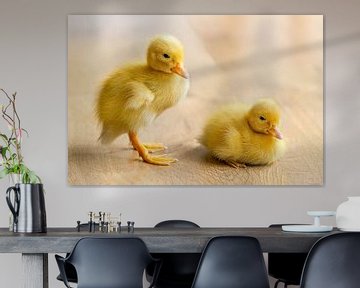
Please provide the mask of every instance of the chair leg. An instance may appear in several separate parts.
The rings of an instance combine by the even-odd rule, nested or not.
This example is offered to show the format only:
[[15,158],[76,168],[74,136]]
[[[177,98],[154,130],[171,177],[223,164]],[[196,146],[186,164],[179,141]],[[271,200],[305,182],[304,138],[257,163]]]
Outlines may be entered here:
[[280,280],[277,280],[274,285],[274,288],[277,288],[279,284],[280,283],[284,283],[284,288],[287,288],[288,287],[287,283]]

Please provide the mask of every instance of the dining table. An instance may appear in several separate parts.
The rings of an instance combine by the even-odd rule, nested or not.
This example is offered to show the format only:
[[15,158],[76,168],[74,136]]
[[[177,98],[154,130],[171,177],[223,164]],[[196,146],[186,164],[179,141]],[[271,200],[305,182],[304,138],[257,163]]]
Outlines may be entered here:
[[48,253],[67,253],[71,251],[78,240],[84,237],[137,237],[143,240],[147,246],[150,253],[201,253],[209,240],[210,239],[217,236],[234,235],[255,237],[259,242],[264,253],[274,252],[279,253],[301,253],[308,252],[316,241],[325,236],[340,232],[336,229],[330,232],[322,233],[314,232],[310,233],[298,232],[286,232],[282,231],[281,227],[237,227],[181,228],[140,228],[128,229],[128,227],[122,227],[120,231],[104,232],[94,228],[91,232],[86,228],[78,229],[78,228],[56,227],[58,228],[48,228],[46,233],[16,233],[12,232],[7,228],[0,228],[0,253],[22,253],[22,280],[24,288],[48,288]]

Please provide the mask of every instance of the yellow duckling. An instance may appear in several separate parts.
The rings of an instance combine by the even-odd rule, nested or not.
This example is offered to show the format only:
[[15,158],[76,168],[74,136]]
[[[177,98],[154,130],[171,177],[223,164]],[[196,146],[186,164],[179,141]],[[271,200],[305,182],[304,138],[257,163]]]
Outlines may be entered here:
[[166,149],[164,145],[160,143],[145,144],[140,141],[137,134],[139,130],[149,124],[165,110],[177,104],[179,100],[185,97],[189,88],[189,78],[187,73],[183,66],[184,54],[183,46],[179,40],[172,36],[168,35],[161,35],[152,39],[147,50],[147,62],[139,64],[130,64],[114,71],[103,83],[98,97],[96,110],[98,119],[102,126],[102,132],[99,139],[103,144],[109,144],[122,134],[127,133],[134,149],[138,152],[143,161],[151,164],[162,165],[169,165],[177,160],[163,155],[159,156],[150,155],[149,152],[158,151]]
[[207,148],[214,157],[224,161],[229,165],[233,167],[245,167],[246,164],[253,165],[264,165],[269,164],[280,158],[283,154],[285,149],[284,141],[282,141],[282,135],[278,127],[280,120],[280,110],[277,104],[271,99],[263,99],[258,101],[251,107],[241,103],[223,107],[212,115],[205,126],[200,142]]

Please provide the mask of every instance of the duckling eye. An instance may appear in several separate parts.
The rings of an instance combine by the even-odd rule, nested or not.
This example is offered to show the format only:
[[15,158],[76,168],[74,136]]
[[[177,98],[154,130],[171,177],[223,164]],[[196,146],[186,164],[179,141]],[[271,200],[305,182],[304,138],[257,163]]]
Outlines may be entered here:
[[170,58],[170,56],[169,55],[165,53],[164,55],[163,53],[163,57],[166,58]]
[[266,117],[261,116],[258,118],[263,121],[267,120],[264,118]]

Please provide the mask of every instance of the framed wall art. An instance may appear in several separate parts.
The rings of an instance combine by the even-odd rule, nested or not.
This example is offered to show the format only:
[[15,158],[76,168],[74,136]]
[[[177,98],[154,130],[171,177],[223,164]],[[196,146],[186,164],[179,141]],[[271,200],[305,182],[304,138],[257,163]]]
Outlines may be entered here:
[[323,185],[323,15],[69,15],[68,20],[68,184],[73,185]]

